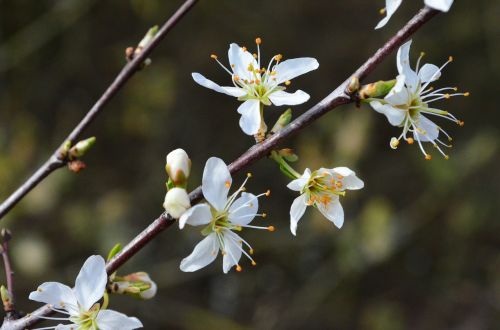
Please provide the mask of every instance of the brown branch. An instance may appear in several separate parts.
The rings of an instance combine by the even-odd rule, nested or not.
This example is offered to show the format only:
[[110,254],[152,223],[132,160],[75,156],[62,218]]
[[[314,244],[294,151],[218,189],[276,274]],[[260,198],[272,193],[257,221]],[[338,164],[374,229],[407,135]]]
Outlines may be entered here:
[[[199,0],[186,0],[183,4],[164,24],[149,44],[129,62],[123,68],[106,90],[63,142],[70,141],[72,145],[76,142],[83,132],[94,120],[97,116],[117,93],[142,66],[144,62],[151,53],[159,44],[167,34],[180,20]],[[56,170],[64,166],[69,160],[65,157],[61,157],[60,148],[58,148],[49,159],[0,205],[0,220],[28,193],[50,174]]]
[[15,301],[14,296],[14,281],[13,279],[14,273],[9,255],[9,242],[12,237],[10,231],[6,229],[2,229],[0,233],[1,244],[1,248],[0,252],[2,255],[6,277],[8,297],[2,296],[3,305],[7,320],[13,320],[18,318],[18,315],[15,310],[14,305]]
[[[228,166],[232,175],[236,173],[257,160],[266,156],[281,142],[328,112],[343,104],[354,102],[355,98],[348,95],[347,88],[352,78],[356,77],[361,80],[374,70],[378,64],[400,46],[416,31],[439,12],[426,7],[418,12],[405,26],[348,78],[324,99],[293,121],[285,128],[263,142],[252,147]],[[114,272],[160,233],[175,222],[168,214],[163,213],[138,235],[107,263],[106,268],[109,275]],[[11,323],[7,329],[12,330],[21,330],[36,323],[41,320],[37,316],[51,313],[49,306],[43,306],[24,318]],[[190,192],[190,199],[193,204],[202,199],[201,186]]]

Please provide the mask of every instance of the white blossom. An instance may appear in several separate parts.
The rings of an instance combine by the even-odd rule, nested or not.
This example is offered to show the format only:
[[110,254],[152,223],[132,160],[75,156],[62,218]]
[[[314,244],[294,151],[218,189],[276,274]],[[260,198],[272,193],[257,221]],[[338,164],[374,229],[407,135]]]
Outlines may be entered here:
[[[251,221],[257,216],[266,217],[265,213],[258,214],[258,198],[262,196],[269,196],[269,191],[258,196],[245,192],[245,186],[250,174],[239,189],[229,196],[228,195],[232,182],[230,173],[225,163],[220,158],[212,157],[206,162],[202,182],[202,192],[208,203],[199,204],[193,207],[183,214],[179,220],[179,226],[182,230],[186,224],[193,226],[205,226],[201,233],[206,237],[196,245],[191,255],[183,259],[180,265],[181,271],[192,272],[204,267],[213,262],[216,258],[220,249],[223,256],[223,272],[227,273],[234,265],[237,271],[241,271],[239,260],[243,254],[251,261],[252,265],[257,265],[252,257],[253,249],[249,244],[234,231],[240,231],[244,228],[264,229],[274,232],[274,226],[267,226],[263,227],[250,225]],[[248,252],[244,249],[248,247]]]
[[257,134],[260,128],[265,126],[262,118],[263,106],[273,104],[277,106],[286,105],[296,105],[304,103],[309,99],[309,95],[302,90],[298,90],[293,93],[284,92],[291,80],[296,77],[318,68],[319,64],[316,59],[307,57],[291,59],[282,61],[283,56],[279,54],[272,57],[268,65],[264,67],[261,62],[260,50],[261,38],[256,38],[257,54],[252,54],[245,48],[233,43],[229,47],[228,55],[230,67],[229,69],[221,63],[216,55],[211,55],[231,77],[233,86],[221,86],[197,73],[192,73],[192,77],[198,84],[218,92],[232,96],[243,102],[237,110],[241,117],[239,123],[245,134],[252,135]]
[[342,227],[344,220],[344,213],[338,196],[345,196],[345,190],[357,190],[364,187],[363,181],[359,179],[353,171],[346,167],[338,167],[331,169],[319,168],[319,170],[312,172],[307,167],[302,176],[290,182],[287,187],[292,190],[300,192],[300,196],[293,201],[290,211],[290,229],[293,235],[296,235],[297,224],[304,214],[307,206],[314,206],[330,221],[334,223],[338,228]]
[[104,295],[108,278],[106,272],[104,259],[100,256],[94,255],[87,259],[81,269],[77,277],[73,288],[57,282],[46,282],[39,286],[37,290],[30,293],[29,298],[32,300],[48,304],[52,310],[65,315],[65,317],[40,317],[51,320],[64,321],[65,323],[43,329],[69,330],[73,329],[84,330],[130,330],[142,327],[142,323],[135,317],[129,317],[124,314],[111,310],[107,309],[98,302]]
[[[377,25],[374,29],[378,29],[386,25],[392,16],[402,3],[402,0],[386,0],[386,7],[381,10],[382,15],[384,12],[386,15]],[[444,12],[448,12],[452,5],[454,0],[424,0],[425,5],[431,8]]]
[[174,184],[182,183],[186,181],[190,174],[191,165],[191,161],[187,154],[184,150],[179,148],[172,151],[166,156],[166,169],[167,173]]
[[[431,107],[430,103],[440,100],[448,99],[454,96],[468,96],[470,93],[452,93],[457,91],[457,87],[447,87],[435,89],[429,85],[439,79],[443,68],[452,61],[452,56],[440,67],[430,64],[425,64],[420,67],[420,63],[424,53],[418,59],[415,72],[410,66],[409,62],[410,40],[399,48],[397,56],[397,66],[399,74],[394,86],[384,99],[369,99],[370,103],[374,110],[385,115],[392,126],[403,127],[402,133],[397,137],[392,138],[390,144],[391,148],[396,149],[401,139],[405,140],[410,144],[417,142],[426,159],[431,159],[431,155],[426,152],[422,143],[429,142],[448,160],[448,157],[440,147],[452,147],[439,139],[439,134],[443,133],[450,142],[452,138],[440,127],[427,118],[427,115],[443,118],[462,126],[463,122],[447,111]],[[407,137],[408,132],[412,133],[413,137]]]

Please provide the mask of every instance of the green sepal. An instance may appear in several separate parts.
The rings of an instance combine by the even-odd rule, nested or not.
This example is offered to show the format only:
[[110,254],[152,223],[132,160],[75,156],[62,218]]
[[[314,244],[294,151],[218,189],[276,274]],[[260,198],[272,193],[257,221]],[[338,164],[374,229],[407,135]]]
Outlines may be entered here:
[[118,243],[114,245],[108,254],[107,259],[107,261],[109,261],[117,254],[122,250],[122,245],[119,243]]
[[272,133],[276,133],[285,127],[289,124],[292,118],[292,110],[293,109],[289,108],[284,112],[282,113],[271,130]]
[[386,96],[394,86],[396,83],[396,79],[386,81],[379,81],[362,86],[359,91],[359,96],[361,100],[372,98],[382,98]]

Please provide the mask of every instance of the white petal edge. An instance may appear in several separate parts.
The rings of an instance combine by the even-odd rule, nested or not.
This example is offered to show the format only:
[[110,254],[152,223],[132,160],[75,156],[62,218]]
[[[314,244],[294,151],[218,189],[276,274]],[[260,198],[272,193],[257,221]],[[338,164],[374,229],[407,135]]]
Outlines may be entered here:
[[410,103],[410,98],[411,96],[408,90],[405,86],[406,78],[404,75],[397,75],[396,82],[393,88],[389,92],[384,99],[387,102],[391,105],[396,106],[402,105],[406,105]]
[[30,293],[29,299],[32,300],[52,305],[57,308],[60,308],[66,310],[73,316],[79,315],[78,301],[73,291],[70,287],[60,283],[56,282],[45,282],[39,286],[37,290]]
[[243,103],[239,106],[237,110],[241,115],[239,122],[239,124],[245,134],[250,135],[257,134],[261,124],[260,105],[260,101],[253,99],[252,100],[248,100]]
[[112,310],[106,309],[108,310],[100,310],[96,318],[96,322],[99,330],[118,330],[116,329],[125,330],[131,330],[144,327],[138,319],[134,317],[130,317],[124,314]]
[[182,260],[180,265],[180,269],[185,272],[193,272],[198,270],[206,266],[214,261],[218,254],[219,249],[219,245],[215,232],[206,237],[196,245],[192,253],[187,257]]
[[418,119],[418,123],[416,124],[417,128],[422,129],[425,133],[421,133],[417,131],[414,132],[414,139],[418,139],[422,142],[432,142],[438,138],[439,134],[439,130],[437,125],[427,118],[422,115],[420,115]]
[[448,12],[451,7],[453,4],[453,0],[424,0],[425,4],[430,7],[434,9],[439,10],[443,12]]
[[286,187],[294,191],[301,191],[307,183],[309,180],[311,176],[311,172],[309,168],[306,168],[304,172],[301,177],[290,182]]
[[247,92],[240,88],[236,87],[223,87],[212,81],[206,78],[202,75],[199,73],[194,72],[196,73],[192,73],[192,77],[196,83],[197,83],[202,86],[213,90],[220,93],[235,97],[239,97],[243,96],[247,94]]
[[242,254],[242,239],[236,234],[229,230],[225,230],[223,236],[224,243],[225,247],[225,253],[223,259],[223,272],[227,274],[233,266],[238,265],[240,259]]
[[418,75],[422,83],[431,82],[435,81],[439,79],[441,75],[440,69],[436,65],[427,63],[423,65],[419,71]]
[[314,58],[306,57],[301,58],[289,59],[280,63],[274,67],[274,71],[276,71],[276,82],[279,84],[292,79],[296,77],[317,69],[319,66],[319,62]]
[[330,221],[334,223],[334,225],[340,229],[343,225],[344,221],[344,214],[343,209],[339,201],[338,196],[336,197],[338,198],[331,199],[333,200],[329,203],[325,205],[321,203],[317,204],[318,210]]
[[343,185],[343,189],[355,190],[362,189],[364,186],[364,182],[356,176],[355,172],[346,167],[337,167],[332,169],[334,172],[339,174],[344,177],[341,180],[341,181]]
[[86,260],[79,273],[76,279],[74,289],[75,295],[81,307],[88,311],[94,303],[101,299],[104,293],[107,282],[107,276],[104,259],[98,255],[93,255]]
[[298,90],[293,93],[290,93],[282,91],[277,91],[270,94],[269,98],[272,103],[277,106],[286,105],[296,105],[304,103],[309,100],[310,96],[306,93],[301,90]]
[[307,198],[305,194],[303,194],[296,198],[295,198],[291,206],[290,211],[290,228],[291,232],[295,237],[296,235],[296,231],[298,224],[299,220],[301,219],[304,214],[307,207]]
[[205,198],[216,210],[221,211],[223,210],[227,201],[227,197],[232,181],[230,173],[226,165],[222,159],[216,157],[212,157],[207,160],[204,170],[202,181],[202,191]]
[[391,125],[396,126],[397,126],[401,125],[404,120],[406,114],[403,110],[395,108],[390,105],[386,104],[385,105],[378,101],[372,101],[371,103],[370,101],[370,106],[376,111],[380,113],[385,115]]
[[210,223],[212,216],[209,205],[204,203],[200,204],[194,206],[189,209],[180,217],[179,222],[179,228],[182,229],[184,228],[186,224],[193,226],[197,226],[204,225]]
[[234,201],[234,202],[229,209],[229,215],[228,217],[229,221],[237,225],[246,225],[250,223],[254,218],[258,211],[259,204],[256,196],[250,193],[242,192],[241,197]]
[[395,12],[401,4],[403,0],[386,0],[386,16],[380,21],[379,22],[375,28],[376,29],[383,28],[381,27],[385,26]]
[[254,69],[259,69],[257,62],[251,53],[243,50],[240,46],[235,43],[231,43],[228,52],[228,56],[229,62],[234,73],[239,76],[240,79],[253,80],[254,78],[252,73],[247,69],[251,63]]

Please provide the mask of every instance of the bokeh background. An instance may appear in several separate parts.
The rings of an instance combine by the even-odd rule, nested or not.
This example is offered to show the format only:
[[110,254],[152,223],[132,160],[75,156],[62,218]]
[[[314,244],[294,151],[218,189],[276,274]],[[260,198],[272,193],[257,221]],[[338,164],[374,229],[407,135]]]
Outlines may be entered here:
[[[400,131],[389,125],[384,117],[367,107],[344,106],[331,112],[283,145],[294,148],[301,157],[296,169],[342,166],[352,167],[365,182],[366,188],[343,199],[347,222],[340,231],[313,209],[308,210],[295,238],[290,235],[288,213],[295,194],[285,188],[287,181],[270,160],[263,160],[251,167],[254,177],[247,188],[256,192],[272,189],[272,198],[262,201],[262,207],[270,216],[264,221],[277,227],[274,233],[246,230],[243,236],[255,246],[257,268],[243,261],[244,272],[222,275],[220,258],[210,266],[190,275],[179,271],[180,260],[189,254],[201,236],[196,229],[169,228],[121,269],[120,274],[141,270],[148,271],[160,286],[156,299],[140,302],[128,297],[112,297],[111,308],[139,317],[147,329],[500,329],[499,113],[500,3],[496,0],[457,1],[450,13],[436,17],[413,37],[412,60],[425,50],[429,62],[441,64],[452,54],[456,60],[447,67],[437,86],[457,86],[472,93],[469,98],[455,98],[438,104],[466,121],[463,129],[444,120],[439,122],[455,139],[448,162],[433,151],[433,161],[425,161],[417,146],[402,145],[397,151],[389,149],[389,139]],[[254,37],[261,36],[264,59],[280,52],[287,57],[313,56],[320,61],[320,69],[295,80],[292,86],[312,94],[309,103],[293,108],[297,115],[325,97],[419,9],[422,1],[406,1],[384,29],[374,31],[384,1],[338,1],[322,0],[228,1],[201,1],[174,29],[153,55],[153,65],[135,76],[84,134],[97,137],[98,143],[85,158],[88,168],[77,176],[64,168],[52,175],[27,196],[0,224],[13,230],[12,248],[18,308],[27,312],[39,306],[26,298],[43,281],[55,280],[71,284],[87,255],[106,254],[116,242],[126,243],[161,213],[165,182],[164,155],[178,146],[188,150],[193,162],[192,188],[199,184],[205,160],[215,154],[229,163],[253,144],[239,129],[236,100],[200,87],[189,76],[195,70],[221,83],[228,77],[208,56],[217,52],[224,61],[230,41],[253,48]],[[182,1],[138,0],[116,1],[76,0],[0,0],[0,197],[4,199],[47,158],[108,85],[124,64],[124,48],[135,45],[149,27],[163,22]],[[371,81],[393,78],[396,73],[394,53],[369,77]],[[271,122],[284,108],[268,108],[268,117]],[[242,173],[234,181],[244,180]]]

